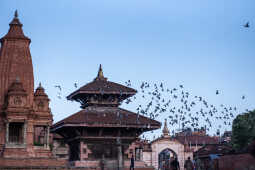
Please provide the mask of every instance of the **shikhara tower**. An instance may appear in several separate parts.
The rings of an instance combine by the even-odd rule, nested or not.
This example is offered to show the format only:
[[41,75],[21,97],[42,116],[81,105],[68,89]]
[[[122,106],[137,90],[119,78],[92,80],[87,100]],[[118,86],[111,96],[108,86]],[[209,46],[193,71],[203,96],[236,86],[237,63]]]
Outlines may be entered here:
[[24,88],[27,93],[28,105],[32,106],[33,101],[34,85],[34,78],[33,71],[32,60],[29,47],[31,40],[25,36],[22,29],[22,25],[18,18],[18,14],[16,10],[14,18],[9,25],[10,25],[9,31],[4,37],[0,39],[1,44],[0,57],[0,107],[3,107],[6,95],[9,88],[14,81],[19,80],[22,84]]
[[13,158],[17,157],[18,158],[22,157],[26,158],[33,157],[48,157],[52,155],[49,148],[49,129],[52,123],[52,115],[49,106],[49,99],[43,88],[40,84],[34,93],[34,80],[32,59],[29,46],[31,41],[28,37],[24,35],[21,22],[19,20],[17,11],[15,11],[14,17],[10,24],[9,32],[4,37],[0,39],[1,44],[0,53],[0,156],[5,158],[9,157]]

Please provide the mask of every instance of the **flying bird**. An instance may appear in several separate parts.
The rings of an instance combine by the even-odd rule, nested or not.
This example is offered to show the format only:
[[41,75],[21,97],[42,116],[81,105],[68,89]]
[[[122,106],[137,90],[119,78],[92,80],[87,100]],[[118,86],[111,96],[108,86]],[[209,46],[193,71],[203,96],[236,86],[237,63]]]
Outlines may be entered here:
[[246,28],[249,28],[250,26],[248,21],[245,25],[242,25]]
[[62,90],[60,85],[55,85],[55,88],[57,88],[61,91]]
[[216,95],[220,94],[219,93],[219,90],[216,90]]
[[77,88],[78,87],[77,83],[74,83],[74,87]]

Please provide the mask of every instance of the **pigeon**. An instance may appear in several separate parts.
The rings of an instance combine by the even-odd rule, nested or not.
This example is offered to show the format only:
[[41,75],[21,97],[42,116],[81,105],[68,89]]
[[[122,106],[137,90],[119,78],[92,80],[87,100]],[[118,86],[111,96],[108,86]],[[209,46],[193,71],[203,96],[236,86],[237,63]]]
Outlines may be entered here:
[[74,83],[74,87],[77,88],[78,87],[77,83]]
[[216,90],[216,95],[220,94],[219,93],[219,90]]
[[246,28],[249,28],[250,26],[248,21],[245,25],[242,25]]
[[55,85],[55,88],[57,88],[61,91],[62,90],[60,85]]

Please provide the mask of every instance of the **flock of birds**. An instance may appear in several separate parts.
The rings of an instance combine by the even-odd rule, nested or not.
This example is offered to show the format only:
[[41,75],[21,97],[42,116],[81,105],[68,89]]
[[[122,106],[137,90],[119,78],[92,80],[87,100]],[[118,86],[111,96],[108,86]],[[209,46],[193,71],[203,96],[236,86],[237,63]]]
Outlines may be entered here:
[[[179,130],[189,128],[194,129],[198,129],[205,128],[207,131],[213,128],[219,132],[222,128],[232,125],[232,121],[238,113],[238,110],[236,106],[227,106],[223,104],[219,106],[214,105],[209,103],[205,98],[201,96],[193,95],[189,92],[185,90],[184,85],[179,85],[179,87],[170,89],[166,88],[163,83],[157,84],[151,84],[147,82],[142,82],[139,88],[140,96],[146,104],[139,104],[136,109],[137,113],[141,115],[149,117],[152,119],[163,120],[163,118],[167,118],[168,122],[172,127],[177,126]],[[139,96],[135,96],[131,98],[124,101],[127,105],[128,104],[135,101]],[[131,83],[130,80],[124,83],[131,88]],[[216,90],[214,95],[219,95],[221,94],[220,90]],[[246,99],[245,95],[241,96],[241,101]],[[172,130],[172,134],[174,134],[174,130]],[[248,109],[245,111],[249,111]]]
[[[157,84],[151,84],[147,82],[142,82],[138,91],[145,102],[145,104],[139,104],[136,109],[138,119],[140,114],[141,115],[151,118],[151,119],[162,120],[163,117],[167,117],[168,123],[172,126],[176,125],[179,126],[179,129],[184,129],[188,127],[195,129],[201,129],[201,127],[205,128],[206,130],[210,130],[210,128],[217,128],[217,133],[224,126],[231,126],[233,121],[234,117],[238,114],[237,107],[233,106],[227,106],[223,104],[217,107],[214,105],[209,103],[204,97],[200,96],[192,96],[190,92],[186,91],[185,90],[183,85],[179,85],[179,87],[170,89],[166,88],[163,83]],[[54,86],[57,90],[57,98],[62,99],[62,88],[59,84]],[[123,102],[127,104],[135,101],[138,97],[134,96],[127,99]],[[242,26],[245,28],[249,28],[250,26],[249,21]],[[131,87],[131,81],[129,80],[125,82],[126,86]],[[219,95],[221,94],[220,90],[216,90],[214,95]],[[74,82],[74,87],[78,89],[78,84]],[[244,100],[247,98],[243,95],[240,99]],[[250,110],[246,109],[247,113]],[[173,135],[175,130],[172,130]],[[216,124],[219,127],[215,127]]]
[[[214,105],[209,103],[203,96],[193,95],[189,92],[185,90],[184,85],[179,85],[178,87],[169,89],[163,83],[157,84],[151,84],[147,82],[142,82],[140,86],[139,85],[138,95],[134,96],[123,101],[125,104],[136,103],[140,103],[136,106],[137,120],[138,120],[140,115],[142,115],[158,121],[162,120],[167,119],[170,126],[177,126],[179,130],[187,128],[198,129],[204,128],[209,131],[212,128],[217,129],[217,131],[224,127],[231,126],[233,120],[238,113],[238,110],[236,106],[227,106],[223,104],[219,106]],[[53,87],[57,88],[57,96],[60,100],[62,97],[62,88],[60,85],[56,85]],[[124,83],[127,87],[132,87],[130,79]],[[221,91],[217,89],[215,92],[215,95],[221,95]],[[74,87],[78,89],[78,84],[74,82]],[[245,95],[241,96],[242,101],[246,99]],[[172,130],[172,134],[174,134],[175,130]],[[246,109],[247,113],[250,110]],[[133,102],[139,100],[138,102]]]

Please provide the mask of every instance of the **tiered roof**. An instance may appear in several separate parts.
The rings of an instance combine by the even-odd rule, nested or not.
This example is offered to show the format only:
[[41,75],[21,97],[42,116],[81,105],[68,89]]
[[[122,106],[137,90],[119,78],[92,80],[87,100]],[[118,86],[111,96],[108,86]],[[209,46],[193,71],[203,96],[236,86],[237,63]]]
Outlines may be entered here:
[[78,102],[81,102],[82,105],[85,105],[87,102],[87,98],[92,95],[110,95],[114,97],[114,98],[118,98],[119,102],[120,102],[131,96],[135,95],[137,91],[134,89],[124,86],[120,84],[109,81],[108,81],[106,77],[104,77],[102,68],[101,63],[99,69],[99,70],[96,78],[91,82],[83,86],[77,90],[72,93],[68,96],[67,97],[68,100],[74,100]]
[[160,122],[156,121],[124,109],[118,107],[123,100],[135,94],[137,91],[131,88],[124,86],[120,84],[108,81],[103,75],[101,64],[96,78],[91,82],[85,85],[79,89],[68,96],[67,99],[77,101],[81,103],[83,110],[80,111],[64,119],[52,126],[53,131],[59,128],[70,126],[95,127],[130,127],[142,129],[146,131],[160,128],[161,124]]
[[53,125],[52,129],[68,126],[73,126],[94,127],[128,127],[143,128],[145,131],[150,130],[156,129],[160,127],[160,123],[159,122],[137,114],[121,108],[115,107],[94,107],[90,106],[86,108],[62,120],[54,125]]

